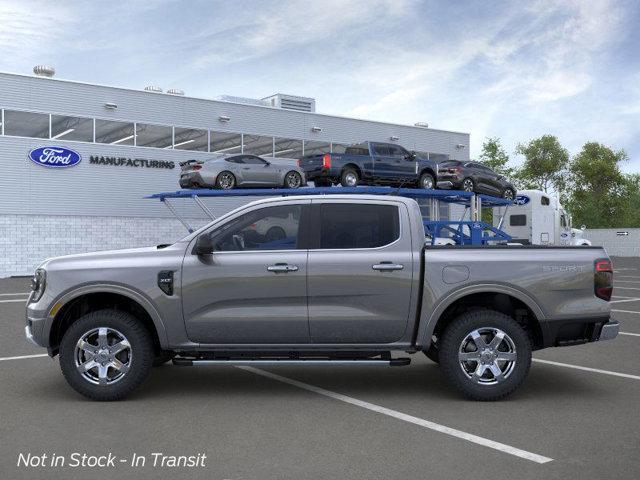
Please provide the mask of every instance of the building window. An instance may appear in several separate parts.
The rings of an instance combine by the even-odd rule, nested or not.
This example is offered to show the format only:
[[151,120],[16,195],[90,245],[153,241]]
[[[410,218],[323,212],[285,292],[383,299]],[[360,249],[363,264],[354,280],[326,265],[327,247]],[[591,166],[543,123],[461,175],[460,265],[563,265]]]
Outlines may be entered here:
[[134,145],[134,123],[95,119],[95,141],[98,143],[125,145]]
[[344,154],[346,149],[349,145],[345,144],[337,143],[332,143],[331,146],[331,153]]
[[220,132],[210,131],[210,153],[231,154],[242,153],[242,135],[240,134],[224,132]]
[[38,138],[49,138],[49,126],[50,116],[47,114],[43,114],[8,110],[4,110],[4,131],[5,135]]
[[297,159],[303,157],[303,141],[301,140],[290,139],[280,138],[275,138],[274,141],[275,146],[274,153],[273,157],[286,158],[290,158]]
[[172,127],[149,124],[138,123],[136,126],[136,146],[163,148],[171,148],[173,139],[173,131]]
[[273,156],[273,137],[270,137],[244,134],[243,153],[271,157]]
[[57,139],[87,142],[93,142],[93,119],[68,116],[52,115],[51,118],[51,139]]
[[304,141],[304,156],[311,155],[321,155],[325,153],[330,153],[331,149],[331,145],[329,142],[313,141]]
[[174,135],[174,149],[199,151],[206,152],[208,151],[208,132],[205,130],[200,130],[176,127]]

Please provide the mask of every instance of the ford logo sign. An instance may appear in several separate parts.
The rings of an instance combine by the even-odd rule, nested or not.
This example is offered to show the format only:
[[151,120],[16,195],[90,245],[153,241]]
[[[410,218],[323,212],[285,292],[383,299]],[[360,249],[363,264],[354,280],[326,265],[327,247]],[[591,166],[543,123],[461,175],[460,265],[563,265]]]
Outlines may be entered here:
[[515,205],[525,205],[529,203],[530,199],[528,196],[524,195],[517,195],[515,201],[514,200]]
[[28,155],[30,160],[36,164],[47,167],[60,168],[72,167],[80,163],[82,159],[81,155],[73,150],[63,147],[55,147],[49,146],[47,147],[41,147],[31,150]]

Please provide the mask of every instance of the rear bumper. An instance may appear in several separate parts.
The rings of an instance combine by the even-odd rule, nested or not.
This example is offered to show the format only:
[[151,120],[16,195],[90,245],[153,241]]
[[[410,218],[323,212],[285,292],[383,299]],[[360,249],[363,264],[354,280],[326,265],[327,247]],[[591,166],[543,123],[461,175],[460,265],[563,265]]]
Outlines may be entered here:
[[194,173],[189,173],[181,176],[179,182],[181,188],[209,187],[213,185],[208,185],[202,177],[200,173]]
[[557,319],[544,322],[543,327],[543,347],[570,346],[599,341],[610,340],[616,338],[619,332],[620,323],[607,317],[594,317],[596,318],[572,319]]

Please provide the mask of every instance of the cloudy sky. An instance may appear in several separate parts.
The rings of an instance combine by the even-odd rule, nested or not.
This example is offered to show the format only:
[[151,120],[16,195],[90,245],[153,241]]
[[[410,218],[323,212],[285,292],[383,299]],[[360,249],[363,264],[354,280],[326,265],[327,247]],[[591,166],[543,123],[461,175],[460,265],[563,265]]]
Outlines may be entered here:
[[640,173],[640,0],[602,1],[598,0],[509,2],[385,0],[213,1],[141,0],[98,2],[0,0],[0,71],[30,74],[33,64],[53,64],[60,78],[136,88],[150,84],[184,89],[188,95],[212,98],[222,94],[259,97],[279,92],[315,97],[319,112],[408,124],[426,120],[432,128],[471,132],[473,156],[478,154],[484,137],[499,136],[511,153],[516,144],[546,133],[554,134],[574,154],[584,142],[595,140],[617,149],[625,148],[631,159],[623,169]]

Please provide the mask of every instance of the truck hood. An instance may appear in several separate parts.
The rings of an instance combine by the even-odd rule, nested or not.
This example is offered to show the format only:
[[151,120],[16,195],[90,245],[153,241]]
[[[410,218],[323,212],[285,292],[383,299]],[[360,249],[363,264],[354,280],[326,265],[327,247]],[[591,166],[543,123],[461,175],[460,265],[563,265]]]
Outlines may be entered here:
[[187,243],[183,242],[179,242],[168,246],[160,248],[157,246],[126,249],[109,250],[61,256],[47,259],[39,267],[48,270],[60,270],[90,268],[104,268],[112,266],[116,263],[123,267],[132,266],[142,261],[148,260],[154,257],[163,257],[167,255],[175,255],[177,250],[185,250]]

